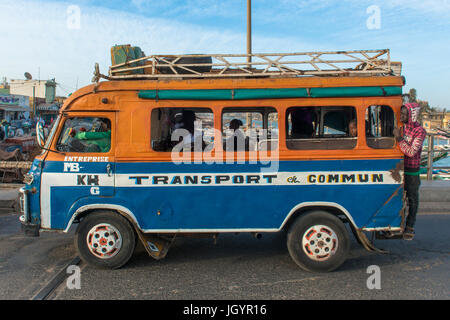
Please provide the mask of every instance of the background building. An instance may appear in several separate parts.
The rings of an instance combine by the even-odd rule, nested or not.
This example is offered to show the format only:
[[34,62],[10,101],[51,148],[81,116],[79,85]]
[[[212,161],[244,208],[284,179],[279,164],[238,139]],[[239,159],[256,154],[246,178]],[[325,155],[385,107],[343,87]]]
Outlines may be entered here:
[[19,119],[23,117],[28,118],[30,115],[30,110],[31,112],[30,106],[29,97],[21,95],[0,94],[0,120],[5,119],[9,122],[13,120]]
[[54,101],[56,94],[56,84],[55,79],[49,80],[22,80],[12,79],[9,84],[10,90],[10,94],[14,94],[45,99],[47,103],[51,103]]
[[449,128],[450,117],[450,113],[449,113],[445,111],[440,112],[436,112],[426,111],[427,112],[422,112],[422,124],[428,133],[434,132],[435,130],[439,128],[439,129],[448,130]]
[[10,93],[9,88],[9,83],[8,85],[7,80],[5,76],[2,80],[2,82],[0,84],[0,94],[8,94]]
[[6,119],[7,121],[38,116],[45,118],[46,122],[55,119],[60,107],[66,98],[56,96],[56,88],[57,84],[55,79],[47,80],[32,80],[30,74],[25,74],[27,80],[17,79],[13,79],[8,83],[6,78],[3,78],[0,83],[0,120]]
[[[49,110],[49,105],[53,105],[50,109],[54,110],[56,106],[59,110],[60,103],[54,105],[56,98],[56,83],[55,79],[47,80],[36,80],[28,79],[24,80],[20,79],[12,79],[8,85],[9,89],[9,93],[13,95],[21,95],[29,97],[29,105],[31,109],[31,113],[34,115],[39,115],[39,110],[43,110],[46,114]],[[44,105],[41,107],[39,106]]]

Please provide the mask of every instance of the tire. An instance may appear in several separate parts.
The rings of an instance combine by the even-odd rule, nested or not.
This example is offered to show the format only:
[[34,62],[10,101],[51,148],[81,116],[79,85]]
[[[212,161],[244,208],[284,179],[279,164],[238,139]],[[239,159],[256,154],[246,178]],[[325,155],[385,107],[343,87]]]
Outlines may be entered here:
[[119,214],[108,211],[98,211],[90,214],[81,221],[77,229],[75,237],[75,246],[81,259],[90,265],[106,269],[118,269],[127,263],[131,257],[136,246],[136,234],[131,224],[123,217]]
[[342,221],[334,215],[324,211],[312,211],[299,216],[291,226],[287,235],[287,245],[289,253],[298,266],[307,271],[314,272],[329,272],[334,270],[341,266],[346,259],[350,248],[350,241],[348,233]]

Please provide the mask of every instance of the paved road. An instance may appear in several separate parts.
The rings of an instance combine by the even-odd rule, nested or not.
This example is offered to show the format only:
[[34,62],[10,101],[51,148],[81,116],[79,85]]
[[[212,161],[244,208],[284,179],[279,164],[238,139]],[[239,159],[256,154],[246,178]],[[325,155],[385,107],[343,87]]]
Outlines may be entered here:
[[0,217],[0,300],[5,299],[30,299],[75,255],[75,251],[73,247],[73,234],[68,235],[51,233],[42,233],[40,238],[31,238],[23,236],[20,231],[20,225],[17,214],[2,214]]
[[[70,290],[62,285],[52,297],[56,299],[450,299],[450,232],[450,214],[438,215],[419,215],[417,223],[417,235],[414,241],[377,241],[378,246],[390,250],[391,254],[383,255],[366,252],[353,240],[350,258],[339,270],[328,274],[315,274],[306,272],[298,268],[291,259],[285,247],[285,234],[270,234],[258,240],[247,234],[219,236],[216,246],[212,239],[180,239],[176,241],[165,260],[157,261],[151,259],[140,246],[129,263],[120,270],[110,271],[97,269],[81,264],[81,289]],[[26,238],[20,234],[16,215],[0,215],[0,299],[28,299],[35,295],[75,254],[72,234],[43,233],[40,238]],[[381,289],[369,290],[366,285],[369,276],[366,272],[369,265],[379,265],[381,272]]]

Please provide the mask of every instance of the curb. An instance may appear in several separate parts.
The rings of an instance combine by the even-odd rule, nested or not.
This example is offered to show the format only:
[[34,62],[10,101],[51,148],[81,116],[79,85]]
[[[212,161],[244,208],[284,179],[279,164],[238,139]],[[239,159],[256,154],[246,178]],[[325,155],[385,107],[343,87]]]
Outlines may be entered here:
[[20,189],[20,188],[25,186],[25,184],[13,183],[0,183],[0,189]]

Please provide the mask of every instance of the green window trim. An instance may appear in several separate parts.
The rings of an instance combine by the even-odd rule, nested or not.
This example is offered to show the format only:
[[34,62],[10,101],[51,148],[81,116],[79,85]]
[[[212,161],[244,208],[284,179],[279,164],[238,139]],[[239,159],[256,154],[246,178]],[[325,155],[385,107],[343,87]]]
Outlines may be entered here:
[[253,89],[206,89],[184,90],[139,90],[138,97],[142,99],[161,100],[235,100],[258,99],[296,98],[303,98],[310,97],[314,98],[329,97],[368,97],[391,96],[402,95],[402,87],[335,87],[331,88],[305,88]]

